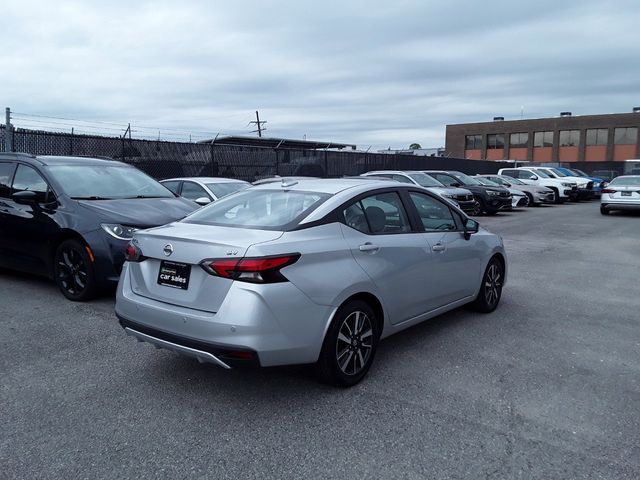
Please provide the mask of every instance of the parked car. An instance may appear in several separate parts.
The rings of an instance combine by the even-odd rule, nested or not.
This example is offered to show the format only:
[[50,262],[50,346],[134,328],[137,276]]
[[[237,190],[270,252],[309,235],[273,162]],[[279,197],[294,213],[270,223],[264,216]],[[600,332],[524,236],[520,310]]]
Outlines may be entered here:
[[471,191],[463,188],[447,187],[443,184],[426,173],[419,171],[400,171],[385,170],[381,171],[373,171],[362,174],[362,176],[369,177],[389,178],[404,183],[421,186],[454,202],[465,212],[471,213],[477,210],[478,206]]
[[476,175],[474,178],[478,180],[481,184],[489,187],[493,187],[500,186],[507,189],[512,196],[511,208],[510,209],[522,207],[527,207],[529,204],[529,199],[527,195],[522,191],[509,187],[504,186],[492,181],[489,179],[482,177]]
[[252,185],[248,182],[241,180],[218,177],[185,177],[183,178],[174,178],[163,180],[160,183],[176,194],[200,205],[205,205],[222,197],[248,187]]
[[420,187],[392,181],[357,179],[321,179],[259,185],[224,198],[173,224],[135,233],[127,251],[127,258],[118,288],[115,311],[126,333],[161,348],[172,350],[226,368],[239,365],[267,366],[314,363],[321,380],[343,386],[354,385],[364,377],[373,362],[379,340],[458,306],[470,303],[481,312],[491,312],[497,307],[507,274],[506,256],[501,238],[480,228],[479,224],[443,198]]
[[550,188],[527,184],[518,179],[504,175],[490,174],[478,175],[484,178],[486,178],[506,188],[515,188],[525,193],[529,197],[529,201],[528,205],[533,206],[548,203],[553,203],[555,200],[555,194]]
[[554,167],[528,167],[537,172],[544,172],[552,178],[568,181],[576,184],[577,188],[577,194],[574,200],[586,200],[593,197],[592,188],[593,190],[593,182],[589,178],[579,177],[566,174]]
[[590,176],[580,170],[571,168],[571,169],[563,167],[556,167],[556,171],[557,170],[569,176],[578,177],[586,179],[594,183],[592,185],[591,196],[594,198],[599,198],[601,194],[602,188],[604,186],[604,182],[602,178]]
[[625,175],[614,178],[602,191],[600,211],[604,216],[615,210],[640,210],[640,175]]
[[302,180],[315,179],[319,179],[320,177],[295,176],[294,176],[276,176],[270,177],[260,179],[253,182],[252,185],[261,185],[273,183],[283,183],[296,182]]
[[543,171],[538,171],[533,168],[525,167],[519,167],[515,168],[505,168],[499,169],[498,174],[516,178],[527,184],[547,187],[553,191],[556,203],[563,203],[572,198],[577,198],[578,192],[576,183],[570,181],[553,178]]
[[471,191],[478,204],[477,209],[474,214],[484,213],[488,215],[495,215],[499,210],[511,209],[512,196],[506,188],[498,186],[487,187],[477,180],[461,172],[455,171],[424,171],[428,174],[447,186],[459,188],[462,187]]
[[0,153],[0,265],[7,268],[48,276],[54,279],[62,293],[70,300],[80,301],[90,299],[102,286],[116,286],[124,259],[125,248],[137,229],[162,225],[184,217],[195,209],[196,205],[175,195],[159,183],[139,170],[122,162],[78,157],[38,156]]

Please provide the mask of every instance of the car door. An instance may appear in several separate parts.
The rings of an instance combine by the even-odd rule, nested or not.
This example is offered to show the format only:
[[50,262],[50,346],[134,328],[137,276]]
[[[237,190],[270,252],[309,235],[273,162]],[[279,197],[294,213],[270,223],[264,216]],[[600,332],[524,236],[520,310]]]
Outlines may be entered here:
[[0,262],[6,262],[10,256],[8,251],[9,231],[8,226],[9,216],[13,207],[13,203],[10,199],[11,193],[11,185],[16,164],[12,162],[0,162]]
[[434,196],[419,191],[410,191],[408,195],[412,205],[415,209],[424,230],[423,236],[429,247],[430,260],[429,265],[429,273],[438,280],[432,284],[430,293],[432,308],[438,308],[468,297],[474,294],[480,282],[482,251],[476,235],[465,238],[463,227],[463,217],[448,205]]
[[371,193],[348,204],[341,212],[343,234],[356,261],[372,280],[379,292],[391,323],[397,324],[415,317],[430,310],[429,294],[437,280],[430,273],[428,263],[430,256],[429,247],[423,236],[409,220],[406,209],[398,192],[386,190],[378,193]]
[[10,206],[6,215],[5,225],[7,234],[5,239],[6,249],[12,256],[11,263],[17,268],[38,273],[48,273],[47,268],[51,260],[50,243],[58,233],[59,227],[52,217],[55,213],[56,207],[55,195],[44,178],[33,167],[18,163],[12,183],[12,194],[23,191],[34,191],[37,195],[37,203],[33,205],[18,204],[10,198],[6,203]]
[[181,193],[182,197],[195,202],[197,199],[204,198],[208,198],[209,200],[213,200],[211,196],[207,193],[203,187],[196,183],[191,181],[183,181]]

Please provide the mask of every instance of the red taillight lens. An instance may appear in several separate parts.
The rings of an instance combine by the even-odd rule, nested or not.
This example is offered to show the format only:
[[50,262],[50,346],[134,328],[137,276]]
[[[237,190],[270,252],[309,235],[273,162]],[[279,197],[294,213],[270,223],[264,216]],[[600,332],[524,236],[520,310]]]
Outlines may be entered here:
[[617,190],[609,188],[603,188],[602,191],[602,193],[607,193],[611,194],[612,193],[616,193],[617,191]]
[[129,262],[140,262],[145,259],[140,248],[136,245],[131,242],[126,246],[125,252],[125,260]]
[[254,258],[232,259],[209,259],[205,260],[200,263],[201,267],[210,274],[224,278],[254,283],[275,283],[288,281],[279,270],[296,262],[300,257],[299,253],[275,256]]

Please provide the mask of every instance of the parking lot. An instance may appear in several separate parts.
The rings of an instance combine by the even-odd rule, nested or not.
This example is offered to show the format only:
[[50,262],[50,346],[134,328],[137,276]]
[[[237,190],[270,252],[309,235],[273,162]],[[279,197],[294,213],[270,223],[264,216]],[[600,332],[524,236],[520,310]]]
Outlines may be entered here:
[[124,335],[113,313],[113,299],[109,297],[81,305],[64,299],[52,282],[21,274],[1,272],[0,403],[0,478],[527,478],[640,478],[640,302],[639,277],[640,215],[600,215],[597,202],[535,208],[480,218],[481,224],[504,237],[510,269],[501,304],[495,313],[483,316],[462,308],[383,341],[368,377],[352,389],[338,389],[318,384],[307,367],[225,371],[138,343]]

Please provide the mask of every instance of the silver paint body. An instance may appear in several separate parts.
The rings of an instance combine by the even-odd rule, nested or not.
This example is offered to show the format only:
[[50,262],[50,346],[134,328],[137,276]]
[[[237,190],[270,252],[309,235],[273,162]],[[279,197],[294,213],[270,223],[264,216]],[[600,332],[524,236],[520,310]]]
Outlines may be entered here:
[[[506,279],[506,257],[501,238],[481,228],[467,240],[461,231],[366,234],[339,222],[323,223],[318,221],[358,195],[383,188],[429,193],[421,188],[386,180],[325,179],[321,180],[302,180],[287,189],[328,193],[332,196],[301,221],[298,226],[316,225],[289,231],[278,231],[190,224],[187,219],[161,227],[135,232],[135,240],[148,260],[138,263],[125,263],[117,291],[116,313],[123,318],[166,333],[230,348],[250,349],[257,352],[261,366],[313,363],[317,361],[326,332],[338,308],[352,296],[365,293],[377,298],[385,314],[381,337],[388,336],[474,300],[479,291],[483,274],[490,259],[497,253],[504,258]],[[282,273],[289,281],[281,283],[261,284],[248,283],[212,276],[198,265],[203,259],[227,257],[235,253],[237,258],[266,256],[298,252],[302,255],[297,262],[282,269]],[[167,258],[163,250],[169,242],[174,248],[169,260],[192,264],[188,291],[157,284],[160,261]],[[279,184],[266,184],[250,188],[271,190],[282,188]],[[377,246],[377,250],[362,251],[359,247],[368,243]],[[183,348],[168,348],[188,354]],[[202,362],[207,359],[193,354]]]

